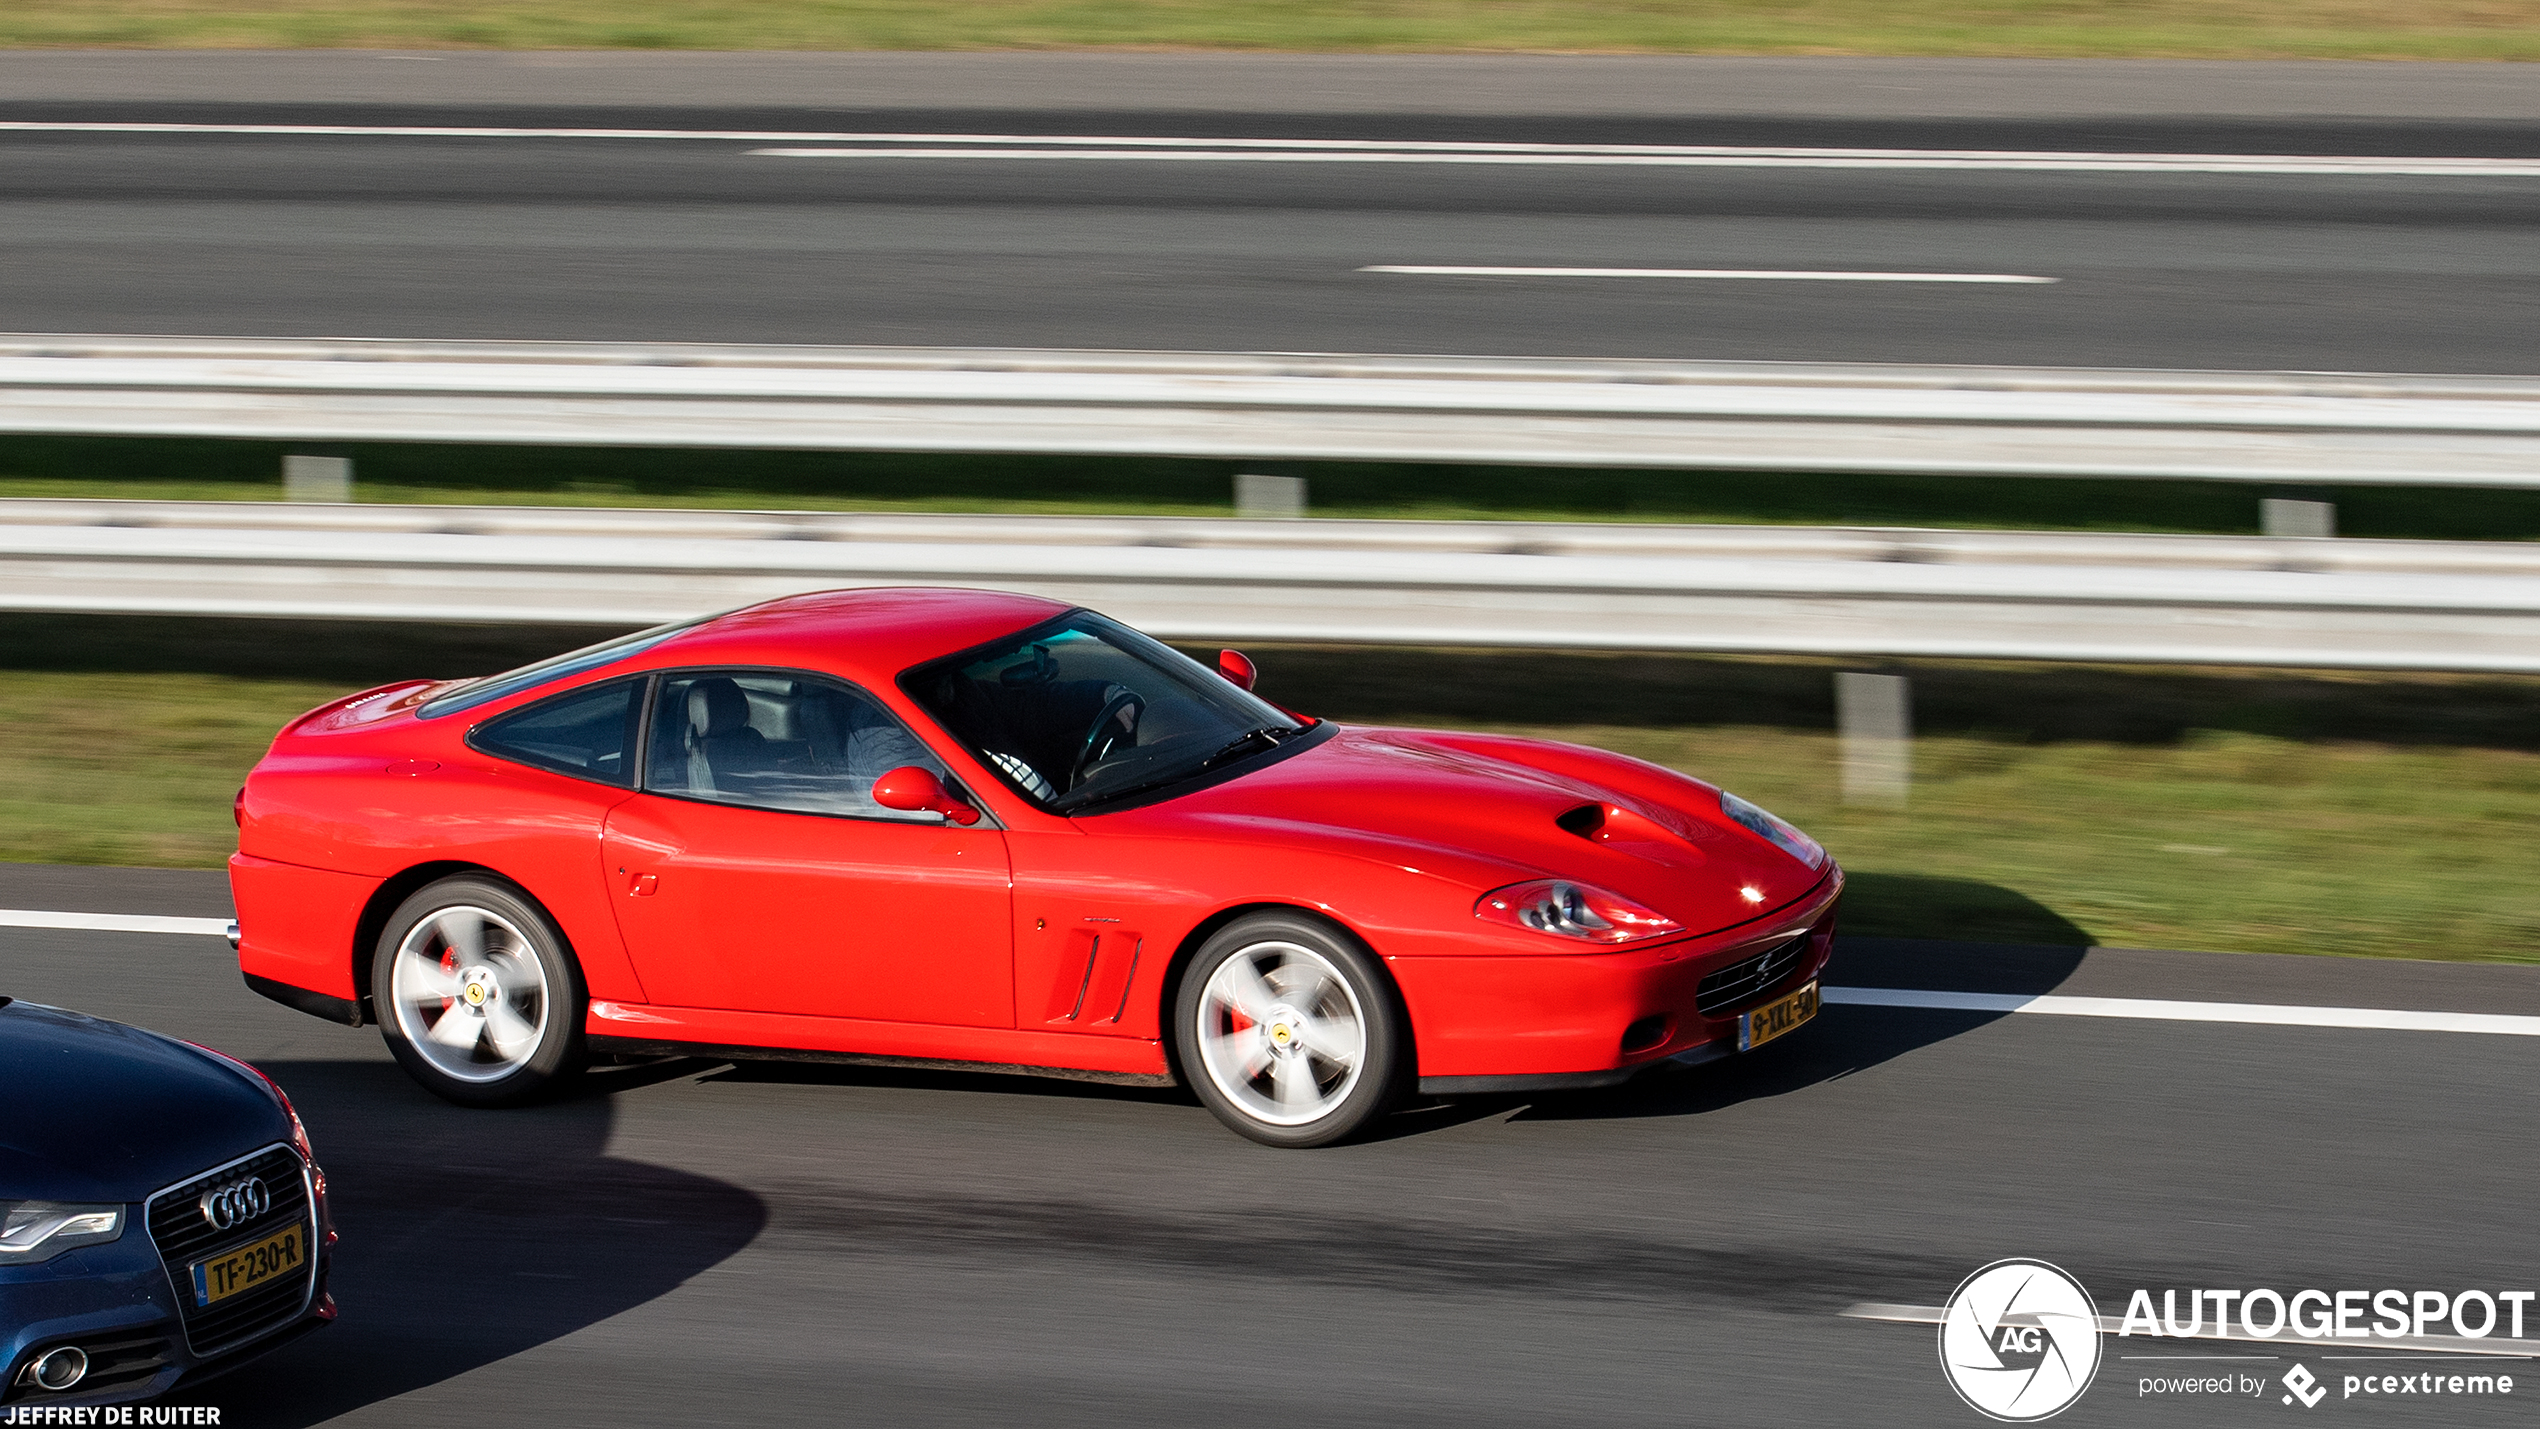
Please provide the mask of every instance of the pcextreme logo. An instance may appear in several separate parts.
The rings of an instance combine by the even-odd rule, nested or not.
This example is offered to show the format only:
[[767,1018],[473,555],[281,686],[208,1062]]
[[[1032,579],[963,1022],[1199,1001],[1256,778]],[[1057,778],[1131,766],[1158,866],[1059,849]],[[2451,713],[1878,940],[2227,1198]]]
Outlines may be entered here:
[[2315,1408],[2328,1392],[2306,1366],[2296,1363],[2283,1378],[2283,1384],[2290,1391],[2282,1399],[2289,1406],[2297,1401],[2305,1408]]
[[1939,1354],[1950,1385],[1971,1408],[2001,1422],[2033,1422],[2049,1418],[2075,1403],[2088,1388],[2100,1363],[2100,1337],[2095,1305],[2078,1281],[2056,1266],[2037,1260],[2005,1259],[1982,1267],[1957,1286],[1944,1308],[1939,1329]]

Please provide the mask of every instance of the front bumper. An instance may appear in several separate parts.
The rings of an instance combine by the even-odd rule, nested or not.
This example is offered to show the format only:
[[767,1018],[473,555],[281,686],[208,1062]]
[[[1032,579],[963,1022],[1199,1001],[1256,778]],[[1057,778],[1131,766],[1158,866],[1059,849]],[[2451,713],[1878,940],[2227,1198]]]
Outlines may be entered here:
[[[1839,871],[1800,901],[1752,924],[1707,937],[1614,953],[1402,958],[1388,963],[1412,1013],[1422,1093],[1440,1095],[1579,1089],[1614,1085],[1662,1065],[1688,1065],[1736,1054],[1738,1015],[1820,976],[1830,956],[1841,884]],[[1723,1002],[1717,980],[1706,997],[1704,982],[1803,937],[1797,958],[1776,963],[1769,981],[1734,986]]]
[[[169,1196],[167,1191],[129,1209],[126,1233],[112,1243],[73,1250],[38,1264],[0,1268],[0,1413],[31,1406],[99,1406],[145,1401],[236,1368],[334,1320],[336,1311],[328,1290],[333,1234],[320,1173],[310,1167],[303,1182],[308,1196],[290,1214],[307,1218],[311,1252],[304,1292],[242,1333],[204,1341],[200,1314],[189,1325],[180,1284],[191,1261],[182,1249],[172,1261],[150,1224],[149,1207]],[[89,1364],[76,1383],[55,1391],[33,1382],[30,1369],[38,1359],[67,1345],[81,1349]],[[239,1233],[244,1238],[270,1233],[272,1226],[250,1226]],[[183,1191],[200,1175],[170,1188]]]

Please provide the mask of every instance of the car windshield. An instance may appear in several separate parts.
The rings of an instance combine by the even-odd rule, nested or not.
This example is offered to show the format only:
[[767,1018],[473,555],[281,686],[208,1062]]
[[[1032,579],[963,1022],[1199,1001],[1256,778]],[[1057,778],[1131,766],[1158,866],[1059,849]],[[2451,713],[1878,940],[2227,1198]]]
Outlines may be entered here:
[[577,649],[500,674],[479,678],[421,704],[416,711],[417,718],[429,719],[468,709],[571,675],[587,672],[629,657],[715,617],[707,616],[650,628]]
[[976,755],[1021,792],[1054,811],[1074,811],[1170,787],[1269,751],[1307,725],[1161,643],[1089,612],[1077,611],[987,648],[917,667],[902,677],[901,687]]

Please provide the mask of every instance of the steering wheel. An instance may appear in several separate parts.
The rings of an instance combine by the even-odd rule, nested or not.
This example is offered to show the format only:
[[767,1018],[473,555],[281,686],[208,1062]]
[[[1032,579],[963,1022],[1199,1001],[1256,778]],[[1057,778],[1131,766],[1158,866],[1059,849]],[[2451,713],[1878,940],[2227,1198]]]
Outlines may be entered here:
[[1138,725],[1144,709],[1144,698],[1133,692],[1124,691],[1109,698],[1091,724],[1070,770],[1069,787],[1075,788],[1094,764],[1118,750],[1135,744]]

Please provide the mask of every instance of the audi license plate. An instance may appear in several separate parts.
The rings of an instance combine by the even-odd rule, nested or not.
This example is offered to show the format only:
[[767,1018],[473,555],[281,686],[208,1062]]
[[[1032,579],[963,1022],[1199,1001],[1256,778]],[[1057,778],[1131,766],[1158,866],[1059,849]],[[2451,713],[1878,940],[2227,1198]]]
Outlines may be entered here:
[[206,1306],[303,1267],[307,1251],[305,1226],[294,1226],[264,1240],[192,1265],[191,1275],[198,1306]]
[[1738,1024],[1738,1050],[1744,1052],[1779,1037],[1806,1023],[1816,1015],[1820,1001],[1818,984],[1813,981],[1794,992],[1740,1016]]

